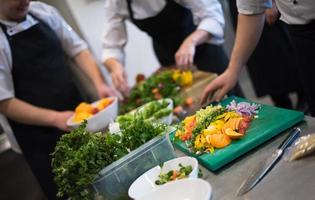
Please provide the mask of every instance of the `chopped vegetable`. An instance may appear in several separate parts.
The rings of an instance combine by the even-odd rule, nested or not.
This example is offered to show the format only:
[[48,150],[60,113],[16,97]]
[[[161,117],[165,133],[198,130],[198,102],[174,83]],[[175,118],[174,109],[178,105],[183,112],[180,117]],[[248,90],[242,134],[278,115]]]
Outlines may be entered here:
[[[183,85],[191,84],[192,80],[192,75],[190,71],[182,74],[172,70],[165,70],[154,75],[150,77],[146,80],[136,82],[139,83],[131,90],[129,98],[126,99],[123,105],[120,106],[120,113],[125,113],[130,111],[144,104],[154,100],[158,100],[164,98],[169,98],[173,99],[175,106],[178,105],[183,104],[183,98],[179,97],[179,93]],[[174,74],[177,74],[176,77],[178,77],[174,79]],[[140,76],[137,76],[139,80],[142,79]],[[183,79],[183,84],[181,83]]]
[[156,186],[157,185],[161,185],[171,181],[182,179],[187,177],[192,171],[192,167],[191,165],[185,166],[183,166],[180,162],[179,167],[180,167],[179,170],[171,170],[165,174],[161,174],[159,175],[159,179],[155,181]]
[[236,102],[234,99],[227,107],[228,110],[233,111],[233,110],[242,115],[251,116],[251,115],[255,115],[257,114],[260,107],[260,105],[258,104],[253,103],[251,104],[247,102],[243,102],[237,103]]
[[251,104],[242,102],[238,104],[234,100],[230,104],[225,107],[220,106],[222,105],[213,106],[209,106],[196,112],[196,114],[185,118],[180,125],[175,135],[175,139],[183,141],[190,150],[194,153],[200,154],[206,152],[214,152],[214,148],[223,148],[229,145],[232,140],[240,139],[244,136],[246,131],[250,125],[250,123],[254,117],[258,113],[259,105],[255,104]]

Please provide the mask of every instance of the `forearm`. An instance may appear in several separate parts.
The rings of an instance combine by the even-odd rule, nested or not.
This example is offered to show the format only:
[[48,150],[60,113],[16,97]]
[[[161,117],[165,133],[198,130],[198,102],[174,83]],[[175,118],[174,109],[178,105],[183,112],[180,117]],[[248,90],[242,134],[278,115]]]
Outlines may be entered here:
[[89,50],[84,50],[74,57],[75,62],[88,76],[96,87],[100,85],[104,84],[104,79],[93,56],[90,52]]
[[238,14],[238,21],[235,42],[232,52],[228,69],[234,73],[239,73],[248,60],[252,53],[256,47],[261,35],[265,20],[265,16],[262,12],[262,14],[252,15],[248,15]]
[[57,111],[47,109],[34,106],[30,104],[20,100],[16,98],[11,98],[11,99],[0,101],[0,113],[13,120],[22,123],[31,125],[46,126],[54,126],[56,121],[56,119]]
[[195,45],[196,46],[203,43],[207,41],[211,38],[211,34],[206,31],[201,29],[198,29],[193,32],[186,38],[184,42],[188,42]]
[[119,69],[124,67],[123,66],[118,60],[119,59],[114,58],[110,58],[106,60],[104,64],[107,69],[109,72],[113,72],[119,68]]

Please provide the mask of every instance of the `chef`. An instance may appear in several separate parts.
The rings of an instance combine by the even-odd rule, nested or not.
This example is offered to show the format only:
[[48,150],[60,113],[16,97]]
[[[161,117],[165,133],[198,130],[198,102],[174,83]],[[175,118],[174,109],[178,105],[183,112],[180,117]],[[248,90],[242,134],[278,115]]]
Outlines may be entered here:
[[[281,20],[287,24],[294,48],[297,54],[298,71],[299,73],[295,76],[302,84],[311,115],[315,117],[315,89],[314,85],[315,63],[315,0],[275,0],[277,6],[281,14]],[[270,8],[272,3],[271,0],[238,0],[238,10],[239,12],[236,38],[229,65],[225,72],[218,77],[206,87],[202,97],[204,101],[208,98],[209,94],[212,94],[216,91],[220,91],[211,99],[217,101],[221,100],[226,93],[234,86],[237,81],[239,75],[242,68],[255,48],[258,42],[264,25],[265,17],[264,13],[265,9]],[[268,81],[268,77],[266,77],[266,81]]]
[[165,67],[177,64],[176,65],[182,68],[187,68],[194,63],[199,70],[209,71],[221,74],[227,66],[228,60],[222,46],[224,30],[224,19],[222,9],[218,0],[143,0],[105,0],[105,27],[103,39],[103,54],[102,59],[106,67],[110,73],[114,84],[118,90],[125,94],[128,89],[124,67],[124,53],[123,49],[127,41],[127,37],[125,21],[129,20],[140,29],[148,34],[152,38],[154,51],[161,65]]
[[0,0],[0,106],[0,113],[7,117],[17,140],[29,165],[48,199],[56,199],[56,188],[53,182],[53,176],[51,172],[51,160],[49,154],[53,152],[56,142],[63,132],[68,129],[66,121],[73,113],[72,111],[78,103],[82,101],[81,96],[72,79],[67,58],[73,58],[76,64],[92,79],[100,97],[108,96],[113,94],[112,90],[105,84],[96,63],[86,45],[64,20],[54,8],[43,3],[26,0]]

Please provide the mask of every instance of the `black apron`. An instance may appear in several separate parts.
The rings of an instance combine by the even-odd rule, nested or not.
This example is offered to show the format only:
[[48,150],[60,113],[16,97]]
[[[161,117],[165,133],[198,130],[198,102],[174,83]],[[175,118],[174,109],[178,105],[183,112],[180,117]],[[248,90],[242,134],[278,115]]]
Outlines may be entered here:
[[302,83],[302,87],[305,93],[306,98],[309,108],[311,116],[315,117],[315,89],[314,85],[315,65],[315,19],[307,24],[303,25],[288,25],[290,35],[292,39],[295,50],[297,54],[298,70],[298,76],[297,76]]
[[[15,97],[36,106],[60,111],[69,110],[73,110],[78,103],[82,101],[81,96],[72,79],[72,75],[64,52],[60,41],[54,31],[44,22],[36,18],[39,23],[24,31],[11,36],[7,34],[5,25],[0,24],[8,39],[12,54],[12,74],[14,85]],[[28,125],[9,120],[10,125],[27,161],[48,199],[56,199],[56,187],[53,182],[53,176],[51,170],[51,157],[49,154],[53,152],[57,141],[63,132],[63,131],[50,127],[44,127]]]
[[[265,24],[261,37],[254,51],[247,62],[247,68],[251,80],[253,84],[256,96],[261,97],[267,95],[282,95],[299,90],[300,84],[296,79],[297,69],[294,52],[286,26],[281,21],[277,20],[274,25],[270,26]],[[228,1],[229,3],[233,26],[236,31],[238,11],[237,10],[236,1]]]
[[[127,4],[131,21],[140,29],[152,37],[154,51],[159,61],[162,66],[170,66],[175,64],[175,54],[186,37],[196,30],[197,26],[193,22],[192,12],[188,9],[178,4],[172,0],[166,0],[166,5],[161,12],[160,12],[155,16],[140,20],[134,18],[134,14],[131,7],[131,0],[127,0]],[[220,46],[204,43],[196,47],[196,51],[194,59],[194,63],[197,67],[200,70],[212,72],[220,74],[225,70],[228,64],[228,59],[224,51],[222,46]]]

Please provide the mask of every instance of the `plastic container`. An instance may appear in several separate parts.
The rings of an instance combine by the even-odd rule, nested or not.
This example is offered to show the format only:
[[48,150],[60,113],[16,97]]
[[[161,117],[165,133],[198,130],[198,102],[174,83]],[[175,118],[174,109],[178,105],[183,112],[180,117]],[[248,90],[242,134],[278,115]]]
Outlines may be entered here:
[[102,170],[100,174],[92,185],[93,190],[95,191],[97,196],[101,196],[105,199],[113,200],[124,199],[129,199],[128,194],[128,190],[131,184],[141,175],[150,169],[155,166],[163,163],[168,160],[172,159],[176,157],[173,147],[169,138],[169,133],[174,132],[176,128],[171,128],[168,133],[163,136],[159,136],[151,140],[130,153],[122,158],[111,164]]

